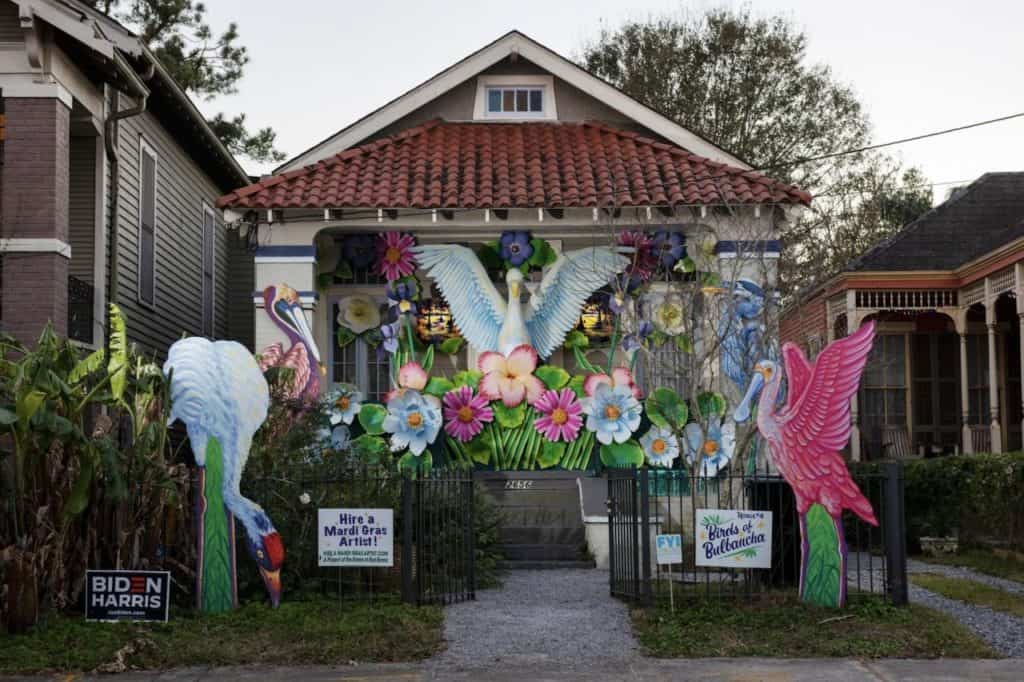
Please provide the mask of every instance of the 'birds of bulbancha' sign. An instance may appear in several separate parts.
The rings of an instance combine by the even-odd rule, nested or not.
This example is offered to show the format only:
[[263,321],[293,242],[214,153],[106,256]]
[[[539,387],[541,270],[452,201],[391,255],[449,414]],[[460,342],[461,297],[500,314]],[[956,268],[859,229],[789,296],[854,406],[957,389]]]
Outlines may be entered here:
[[695,543],[695,562],[697,566],[740,568],[770,568],[772,543],[772,515],[771,511],[704,509],[696,509],[697,539]]

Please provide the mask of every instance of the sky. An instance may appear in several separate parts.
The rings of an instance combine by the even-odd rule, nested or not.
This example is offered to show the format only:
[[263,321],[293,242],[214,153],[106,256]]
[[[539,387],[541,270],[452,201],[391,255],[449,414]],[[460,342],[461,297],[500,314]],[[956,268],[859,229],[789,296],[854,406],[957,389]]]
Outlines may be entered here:
[[[278,133],[278,147],[292,157],[514,28],[572,59],[605,28],[615,28],[626,20],[684,11],[693,12],[740,3],[667,0],[515,0],[503,2],[440,0],[393,1],[385,0],[209,0],[206,4],[215,30],[237,20],[242,43],[249,49],[251,61],[235,95],[199,104],[205,113],[245,113],[251,127],[272,126]],[[809,35],[809,60],[830,65],[836,77],[854,88],[872,118],[875,142],[893,140],[1024,111],[1024,3],[1017,0],[956,2],[893,0],[762,0],[750,5],[758,15],[780,14],[791,19]],[[920,167],[935,186],[935,199],[940,202],[952,185],[990,171],[1024,170],[1024,117],[1006,122],[888,149],[905,163]],[[261,173],[271,169],[242,161],[250,173]]]

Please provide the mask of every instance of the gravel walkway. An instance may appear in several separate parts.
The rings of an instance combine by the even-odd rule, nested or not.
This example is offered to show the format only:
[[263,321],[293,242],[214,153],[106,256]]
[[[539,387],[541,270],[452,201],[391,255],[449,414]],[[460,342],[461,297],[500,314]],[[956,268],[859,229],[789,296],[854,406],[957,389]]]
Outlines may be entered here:
[[1024,657],[1024,619],[1004,613],[994,611],[986,607],[974,605],[951,599],[914,585],[909,584],[909,596],[912,603],[921,604],[952,616],[971,630],[998,652],[1009,657]]
[[909,558],[907,566],[909,573],[935,573],[950,577],[971,580],[1013,593],[1024,594],[1024,584],[1016,581],[997,577],[978,572],[966,567],[961,567],[939,564],[934,564]]
[[499,589],[477,591],[477,600],[445,607],[445,635],[448,649],[430,662],[430,666],[451,669],[478,668],[500,663],[540,664],[554,661],[568,670],[577,664],[626,664],[638,657],[638,645],[632,635],[627,606],[609,595],[608,572],[593,569],[575,570],[510,571],[503,575],[503,586]]

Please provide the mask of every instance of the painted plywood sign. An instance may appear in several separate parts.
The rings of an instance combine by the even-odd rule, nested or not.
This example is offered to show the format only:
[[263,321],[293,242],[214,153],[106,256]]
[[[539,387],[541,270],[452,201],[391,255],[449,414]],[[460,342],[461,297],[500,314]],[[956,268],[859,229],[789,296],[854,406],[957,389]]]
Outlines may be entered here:
[[767,511],[703,509],[697,509],[697,536],[695,544],[697,566],[739,568],[769,568],[771,563],[772,513]]
[[394,526],[392,509],[318,509],[318,550],[320,566],[393,566],[393,540]]

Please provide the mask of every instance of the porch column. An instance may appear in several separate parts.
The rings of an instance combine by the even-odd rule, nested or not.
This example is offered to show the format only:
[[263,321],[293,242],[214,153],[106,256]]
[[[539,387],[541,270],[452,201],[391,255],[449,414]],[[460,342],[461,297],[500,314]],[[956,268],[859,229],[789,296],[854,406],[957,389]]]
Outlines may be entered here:
[[[993,453],[1002,453],[1002,435],[999,420],[998,362],[997,345],[997,331],[995,301],[994,297],[988,296],[986,300],[986,323],[988,334],[988,360],[990,415],[990,429],[991,449]],[[990,284],[986,278],[986,289],[990,289]]]
[[962,446],[964,454],[973,454],[973,447],[971,427],[969,421],[970,416],[969,397],[968,364],[968,338],[965,328],[960,334],[960,373],[961,379],[960,383],[961,397],[962,429]]
[[68,273],[71,251],[69,243],[70,121],[71,97],[46,96],[12,97],[5,91],[4,103],[6,119],[2,174],[2,225],[0,229],[0,253],[3,260],[2,305],[4,330],[25,343],[34,344],[46,323],[52,323],[54,331],[61,336],[66,335],[68,318]]
[[[1019,321],[1020,337],[1019,348],[1021,367],[1021,386],[1022,414],[1022,434],[1024,434],[1024,313],[1019,313]],[[1019,297],[1018,299],[1018,306],[1022,303]]]

